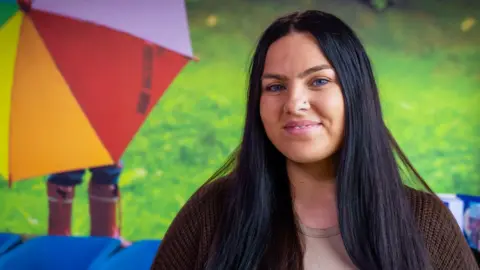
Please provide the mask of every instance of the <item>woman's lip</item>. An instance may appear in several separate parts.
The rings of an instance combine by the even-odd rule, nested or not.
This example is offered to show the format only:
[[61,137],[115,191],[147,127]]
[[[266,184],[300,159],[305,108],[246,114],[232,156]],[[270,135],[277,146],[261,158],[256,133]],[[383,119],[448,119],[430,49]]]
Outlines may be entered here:
[[315,123],[311,124],[301,125],[288,126],[284,127],[284,130],[288,133],[294,135],[298,135],[307,134],[311,132],[315,131],[321,127],[323,125],[320,123]]
[[321,122],[317,121],[305,120],[301,120],[303,121],[290,121],[286,123],[284,127],[285,129],[296,128],[301,128],[309,126],[314,126],[321,125]]

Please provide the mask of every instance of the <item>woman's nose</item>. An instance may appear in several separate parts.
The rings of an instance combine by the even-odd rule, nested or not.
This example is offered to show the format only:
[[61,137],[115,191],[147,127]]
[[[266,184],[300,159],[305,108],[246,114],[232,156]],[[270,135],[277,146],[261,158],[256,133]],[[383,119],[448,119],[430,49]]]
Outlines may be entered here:
[[296,88],[298,89],[292,89],[292,90],[288,96],[288,98],[285,103],[283,108],[285,113],[294,114],[296,114],[304,112],[310,109],[310,106],[307,93],[302,89]]

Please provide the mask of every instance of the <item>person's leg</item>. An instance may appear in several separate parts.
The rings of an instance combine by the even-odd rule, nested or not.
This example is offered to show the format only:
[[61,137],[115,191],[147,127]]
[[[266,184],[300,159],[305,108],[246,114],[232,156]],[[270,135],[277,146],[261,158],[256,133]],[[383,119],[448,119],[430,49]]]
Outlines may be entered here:
[[[89,194],[90,217],[91,223],[91,236],[107,236],[121,239],[119,229],[117,222],[117,210],[119,199],[118,181],[122,170],[122,164],[120,164],[109,166],[96,167],[91,169],[92,175],[88,190]],[[123,245],[128,245],[128,242],[124,241]]]
[[67,236],[71,235],[72,204],[75,191],[75,186],[81,183],[85,170],[77,170],[73,171],[50,175],[47,180],[47,192],[49,205],[48,224],[48,235],[62,235]]

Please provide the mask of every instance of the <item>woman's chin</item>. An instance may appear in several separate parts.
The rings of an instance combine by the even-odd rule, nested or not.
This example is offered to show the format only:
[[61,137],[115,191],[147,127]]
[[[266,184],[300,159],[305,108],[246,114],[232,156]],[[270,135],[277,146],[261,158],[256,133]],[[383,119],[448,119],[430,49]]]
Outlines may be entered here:
[[301,151],[303,152],[287,153],[284,154],[289,161],[300,164],[307,164],[320,163],[323,161],[329,160],[332,155],[328,153],[317,153],[305,152]]

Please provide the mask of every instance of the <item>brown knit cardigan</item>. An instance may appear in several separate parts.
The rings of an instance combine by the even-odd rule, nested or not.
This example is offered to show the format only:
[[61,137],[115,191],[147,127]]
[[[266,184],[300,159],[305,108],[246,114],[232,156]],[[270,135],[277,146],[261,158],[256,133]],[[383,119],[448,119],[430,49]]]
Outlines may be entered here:
[[[202,270],[208,258],[208,252],[212,242],[216,227],[225,204],[225,180],[221,179],[204,186],[195,193],[178,213],[166,233],[157,253],[151,268],[153,270]],[[470,249],[453,216],[448,208],[434,195],[414,190],[409,188],[408,197],[412,204],[415,217],[426,244],[434,269],[443,270],[480,270]]]

